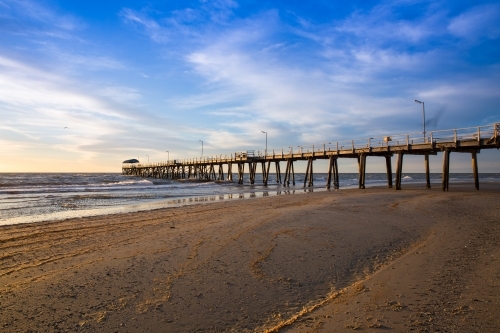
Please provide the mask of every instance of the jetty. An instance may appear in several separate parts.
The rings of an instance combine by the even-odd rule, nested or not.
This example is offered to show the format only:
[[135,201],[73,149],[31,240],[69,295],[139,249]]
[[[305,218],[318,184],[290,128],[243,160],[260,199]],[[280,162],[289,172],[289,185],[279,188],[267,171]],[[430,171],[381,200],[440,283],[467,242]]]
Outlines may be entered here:
[[[216,156],[172,160],[154,163],[122,163],[122,174],[149,178],[180,179],[190,179],[220,181],[233,181],[233,166],[236,166],[237,183],[242,185],[246,165],[248,166],[249,182],[254,185],[259,165],[263,183],[267,187],[272,164],[276,177],[276,182],[286,187],[295,183],[294,161],[307,161],[304,187],[313,187],[313,162],[318,159],[328,160],[327,179],[326,188],[339,188],[338,158],[356,158],[358,163],[359,189],[365,189],[365,174],[367,157],[385,157],[388,188],[393,188],[392,157],[397,155],[395,190],[401,190],[404,155],[424,155],[424,167],[426,175],[426,187],[430,189],[429,156],[443,152],[442,173],[442,191],[448,191],[449,179],[450,153],[470,153],[471,157],[475,188],[479,190],[477,155],[483,149],[500,149],[500,122],[491,125],[406,134],[400,134],[324,143],[320,144],[267,150],[262,152],[248,151]],[[280,162],[286,163],[284,174],[282,174]],[[224,166],[227,171],[224,175]]]

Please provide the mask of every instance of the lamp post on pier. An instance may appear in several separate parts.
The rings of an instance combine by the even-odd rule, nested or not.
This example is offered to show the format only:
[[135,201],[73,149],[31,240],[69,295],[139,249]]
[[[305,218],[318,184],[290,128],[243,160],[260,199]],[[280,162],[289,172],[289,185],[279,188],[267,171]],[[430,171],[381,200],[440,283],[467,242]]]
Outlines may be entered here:
[[165,151],[167,152],[167,163],[169,160],[169,151]]
[[202,140],[198,140],[201,142],[202,146],[201,157],[203,157],[203,141]]
[[425,103],[421,101],[417,100],[414,101],[417,103],[422,104],[423,120],[423,126],[424,142],[425,142],[426,133],[425,122]]
[[[429,154],[425,154],[424,157],[425,157],[425,161],[426,179],[426,188],[431,188],[430,183],[429,163]],[[423,101],[415,100],[416,103],[422,104],[423,120],[423,129],[424,139],[424,143],[426,143],[426,138],[425,119],[425,104]]]
[[266,135],[266,145],[265,152],[265,156],[267,156],[267,132],[263,131],[260,131]]

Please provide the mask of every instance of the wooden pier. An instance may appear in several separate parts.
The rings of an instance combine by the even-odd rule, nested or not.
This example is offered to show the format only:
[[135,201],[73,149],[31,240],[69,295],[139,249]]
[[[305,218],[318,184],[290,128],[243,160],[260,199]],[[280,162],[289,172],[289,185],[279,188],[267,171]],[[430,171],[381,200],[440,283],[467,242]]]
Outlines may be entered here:
[[[387,184],[388,188],[393,188],[392,167],[391,159],[395,153],[397,158],[395,185],[396,190],[400,190],[402,176],[404,155],[423,155],[426,178],[426,187],[430,189],[429,160],[429,155],[435,155],[439,152],[443,152],[442,190],[448,192],[449,184],[449,157],[451,152],[471,154],[475,188],[479,190],[477,155],[481,149],[500,149],[500,122],[491,125],[458,129],[444,130],[424,133],[402,134],[373,138],[334,142],[317,145],[303,146],[296,150],[273,149],[261,154],[256,154],[252,151],[235,153],[228,156],[222,156],[195,158],[143,164],[137,163],[122,163],[122,173],[126,175],[133,175],[143,177],[174,179],[222,180],[233,181],[233,165],[237,166],[238,184],[243,184],[243,176],[247,164],[250,184],[254,184],[259,164],[262,174],[263,184],[267,186],[272,163],[276,174],[276,182],[288,187],[290,183],[295,184],[294,161],[307,161],[306,173],[304,180],[304,187],[313,187],[313,161],[319,159],[325,159],[329,161],[326,187],[330,189],[333,183],[333,188],[339,188],[339,174],[337,162],[339,158],[356,158],[358,163],[359,189],[365,189],[366,157],[371,156],[381,157],[386,159]],[[283,180],[279,162],[286,162],[286,166]],[[226,180],[223,170],[223,166],[227,166]]]

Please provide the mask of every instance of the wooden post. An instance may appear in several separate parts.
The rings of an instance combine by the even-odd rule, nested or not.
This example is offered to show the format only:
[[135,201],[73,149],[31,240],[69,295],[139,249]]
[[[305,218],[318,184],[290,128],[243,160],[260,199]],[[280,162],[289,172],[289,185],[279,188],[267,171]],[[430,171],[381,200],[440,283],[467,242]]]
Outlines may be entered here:
[[243,179],[244,169],[245,163],[238,163],[238,175],[239,179],[238,180],[238,184],[243,184]]
[[367,155],[365,154],[363,154],[362,157],[363,170],[362,171],[362,188],[365,189],[366,173],[366,164]]
[[252,185],[254,184],[253,171],[253,164],[252,162],[248,162],[249,170],[249,174],[250,184]]
[[267,186],[268,182],[269,173],[271,161],[269,160],[267,164],[266,175],[266,177],[264,185]]
[[214,180],[218,179],[216,177],[214,164],[210,164],[209,175],[208,179],[210,180]]
[[425,158],[424,160],[425,164],[426,180],[426,188],[431,188],[430,182],[430,178],[429,161],[429,154],[425,154]]
[[396,155],[398,155],[397,162],[396,181],[396,190],[401,190],[401,183],[402,173],[403,159],[403,155],[405,155],[401,152],[400,152]]
[[442,184],[442,190],[444,191],[448,191],[449,183],[449,156],[450,152],[447,150],[446,149],[443,153],[443,165]]
[[329,159],[328,172],[326,188],[329,189],[330,189],[331,180],[333,165],[333,156],[330,156]]
[[255,179],[257,171],[257,164],[259,164],[255,161],[252,163],[253,167],[253,171],[252,169],[253,177],[253,181],[252,186],[255,182]]
[[361,189],[365,189],[365,179],[366,159],[366,155],[364,154],[360,154],[362,155],[358,156],[358,160],[359,180],[359,188]]
[[310,162],[311,162],[309,158],[308,160],[305,174],[304,181],[304,187],[306,187],[306,184],[309,176]]
[[281,185],[281,178],[280,163],[279,161],[275,161],[276,177],[276,183],[280,183]]
[[479,190],[479,182],[478,173],[477,156],[477,152],[473,152],[471,153],[472,157],[472,170],[473,170],[475,186],[476,190]]
[[266,185],[267,185],[267,181],[266,168],[266,163],[267,162],[263,161],[261,163],[262,174],[263,184]]
[[361,188],[362,179],[361,181],[362,166],[361,163],[362,163],[361,159],[361,155],[359,155],[357,156],[358,168],[358,188]]
[[339,188],[338,180],[338,176],[337,157],[330,156],[329,160],[328,175],[326,188],[330,190],[332,178],[333,175],[334,188],[337,189]]
[[290,162],[291,161],[287,160],[286,169],[285,168],[285,173],[283,181],[283,186],[289,186],[290,180],[289,182],[290,170]]
[[223,165],[221,162],[219,165],[218,180],[224,180]]
[[308,187],[312,187],[313,185],[313,158],[311,157],[312,158],[308,158],[308,162],[306,170],[306,173],[304,181],[304,188],[305,186],[306,188],[306,183],[309,185],[307,185]]
[[232,164],[234,163],[228,163],[228,172],[227,170],[228,177],[227,177],[229,181],[231,181],[232,183],[233,179],[232,170]]
[[250,184],[253,185],[254,185],[255,181],[256,170],[257,162],[249,162],[249,168]]
[[288,186],[289,188],[290,184],[291,177],[293,177],[293,185],[295,185],[293,169],[293,159],[288,159],[287,161],[287,165],[285,175],[284,185]]
[[313,186],[313,160],[315,159],[311,158],[311,162],[310,173],[309,182],[308,186],[311,187]]
[[295,182],[294,169],[293,160],[291,160],[291,164],[292,176],[292,183],[295,187]]
[[393,187],[392,180],[392,170],[391,155],[387,155],[385,156],[386,162],[386,168],[387,178],[388,188],[392,188]]
[[338,164],[338,158],[335,158],[334,161],[334,189],[339,189],[339,181]]

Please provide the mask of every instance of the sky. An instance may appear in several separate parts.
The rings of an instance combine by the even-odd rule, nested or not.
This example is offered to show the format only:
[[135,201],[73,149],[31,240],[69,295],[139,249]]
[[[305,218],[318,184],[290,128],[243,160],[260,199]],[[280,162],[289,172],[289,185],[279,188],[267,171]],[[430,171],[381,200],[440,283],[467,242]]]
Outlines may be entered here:
[[[201,157],[202,140],[204,156],[224,155],[247,150],[264,151],[267,137],[268,150],[344,140],[423,131],[422,106],[413,100],[425,101],[426,131],[486,125],[500,121],[500,1],[428,1],[406,0],[382,1],[256,1],[216,0],[182,1],[0,0],[0,172],[120,172],[122,160],[137,158],[142,162]],[[500,151],[484,149],[479,156],[479,172],[500,172]],[[470,172],[470,154],[452,154],[451,172]],[[405,165],[408,171],[424,172],[422,158],[411,157]],[[367,172],[384,172],[382,159],[371,166],[369,158]],[[440,172],[441,158],[431,156],[431,171]],[[341,172],[357,172],[351,160]]]

